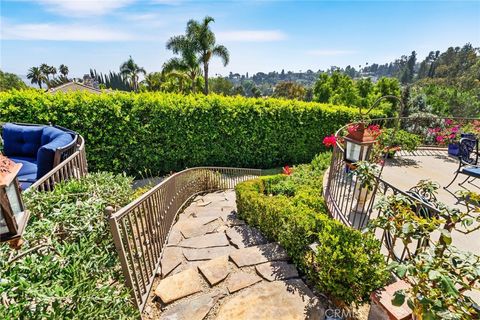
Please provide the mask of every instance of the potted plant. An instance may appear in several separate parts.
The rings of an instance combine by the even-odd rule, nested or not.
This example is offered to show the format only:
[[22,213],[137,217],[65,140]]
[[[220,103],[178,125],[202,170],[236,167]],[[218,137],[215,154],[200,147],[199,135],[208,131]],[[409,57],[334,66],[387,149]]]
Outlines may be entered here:
[[377,164],[366,161],[360,161],[353,164],[350,164],[351,174],[356,177],[357,181],[355,185],[354,196],[357,200],[354,210],[357,212],[361,213],[366,210],[365,205],[370,199],[376,186],[377,182],[377,178],[380,172],[379,168]]

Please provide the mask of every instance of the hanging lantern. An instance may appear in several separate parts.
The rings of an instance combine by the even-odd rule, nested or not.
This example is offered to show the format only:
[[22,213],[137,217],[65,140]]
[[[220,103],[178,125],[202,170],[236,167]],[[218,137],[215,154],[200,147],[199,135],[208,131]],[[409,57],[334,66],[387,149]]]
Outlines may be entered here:
[[22,164],[18,164],[0,154],[0,242],[9,241],[12,247],[17,248],[21,245],[21,238],[29,217],[29,212],[24,207],[18,182],[17,177]]
[[349,133],[344,139],[345,143],[344,148],[344,160],[348,163],[352,164],[356,162],[364,160],[367,161],[369,158],[371,151],[376,140],[368,128],[365,128],[364,122],[358,124],[352,125],[349,129]]

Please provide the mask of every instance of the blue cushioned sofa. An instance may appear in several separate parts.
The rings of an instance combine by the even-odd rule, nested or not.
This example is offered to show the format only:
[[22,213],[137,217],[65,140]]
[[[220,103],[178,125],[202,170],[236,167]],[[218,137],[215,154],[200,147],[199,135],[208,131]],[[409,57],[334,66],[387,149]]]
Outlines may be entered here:
[[46,174],[62,161],[71,150],[75,149],[77,137],[76,133],[56,126],[33,125],[7,123],[2,126],[3,154],[12,160],[23,165],[18,176],[23,191]]

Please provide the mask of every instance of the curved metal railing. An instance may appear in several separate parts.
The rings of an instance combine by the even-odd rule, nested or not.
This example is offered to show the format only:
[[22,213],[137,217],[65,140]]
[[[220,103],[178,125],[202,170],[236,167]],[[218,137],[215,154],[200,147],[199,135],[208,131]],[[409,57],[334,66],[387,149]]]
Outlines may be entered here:
[[[374,189],[370,191],[362,187],[359,179],[352,175],[344,160],[344,148],[342,139],[351,124],[347,124],[335,132],[336,140],[328,173],[325,177],[328,179],[325,185],[324,194],[327,206],[332,217],[351,227],[358,229],[364,229],[370,220],[382,215],[381,211],[375,209],[376,197],[380,195],[395,195],[400,194],[410,199],[415,205],[416,213],[426,210],[432,212],[439,211],[432,204],[422,200],[403,190],[398,188],[382,179],[381,174],[377,177]],[[440,150],[446,152],[451,137],[439,139],[438,136],[449,134],[449,128],[466,126],[478,130],[477,134],[480,134],[480,120],[471,118],[440,118],[419,116],[419,117],[384,118],[368,120],[368,124],[378,125],[382,128],[390,128],[401,129],[407,132],[417,134],[421,140],[419,151],[400,151],[400,155],[423,155]],[[388,236],[384,233],[377,235],[385,245],[389,258],[400,260],[409,259],[409,251],[403,246],[388,240]]]
[[200,193],[234,188],[237,183],[257,177],[261,174],[261,170],[254,169],[215,167],[192,168],[173,174],[161,182],[137,199],[114,213],[112,208],[108,209],[110,215],[109,222],[116,249],[119,256],[127,286],[131,288],[132,298],[139,310],[143,310],[153,283],[154,277],[160,263],[164,247],[177,214],[191,198]]

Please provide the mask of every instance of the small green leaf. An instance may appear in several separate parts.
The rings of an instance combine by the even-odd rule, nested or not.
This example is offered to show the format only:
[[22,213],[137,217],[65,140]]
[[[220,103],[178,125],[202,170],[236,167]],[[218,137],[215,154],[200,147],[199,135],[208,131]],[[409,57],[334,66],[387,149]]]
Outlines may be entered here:
[[397,291],[394,293],[394,297],[391,302],[395,306],[401,306],[404,304],[405,300],[406,297],[404,292],[402,291]]

